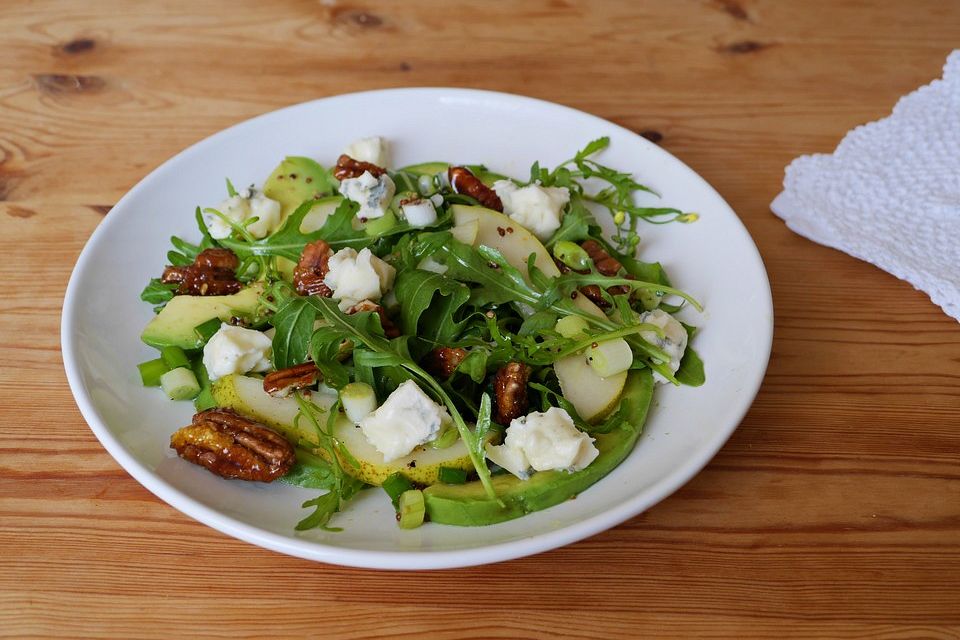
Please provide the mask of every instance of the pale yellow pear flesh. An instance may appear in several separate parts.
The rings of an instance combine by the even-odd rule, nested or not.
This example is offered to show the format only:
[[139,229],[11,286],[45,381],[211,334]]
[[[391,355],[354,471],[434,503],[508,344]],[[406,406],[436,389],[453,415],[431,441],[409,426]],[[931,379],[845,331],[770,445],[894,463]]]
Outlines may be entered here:
[[462,224],[457,225],[451,228],[451,233],[455,239],[464,244],[472,246],[476,246],[479,233],[479,222],[475,220],[468,220]]
[[329,196],[318,201],[302,219],[299,229],[301,233],[311,233],[323,227],[330,215],[332,215],[343,201],[342,196]]
[[[511,265],[528,276],[527,260],[531,253],[536,255],[534,264],[548,277],[558,277],[560,273],[549,252],[533,234],[505,215],[484,207],[461,205],[453,205],[455,228],[476,223],[478,230],[475,245],[483,244],[499,250]],[[627,371],[603,378],[592,368],[584,355],[578,354],[557,361],[554,366],[564,397],[571,402],[581,417],[589,422],[600,420],[616,407],[627,379]],[[583,295],[578,295],[574,303],[579,309],[598,317],[605,317],[603,311]]]
[[455,229],[475,221],[479,224],[474,245],[485,245],[500,251],[506,260],[526,277],[528,275],[527,260],[531,253],[535,254],[535,264],[547,277],[557,277],[560,273],[547,249],[532,233],[504,214],[483,207],[463,205],[452,205]]
[[[361,430],[342,414],[338,414],[333,431],[334,437],[342,443],[359,465],[355,467],[341,455],[341,464],[346,472],[369,484],[379,485],[390,475],[399,471],[415,483],[430,484],[437,482],[440,466],[472,471],[473,467],[462,439],[445,449],[418,448],[408,456],[388,462],[366,439]],[[211,391],[218,406],[232,409],[277,430],[289,440],[324,456],[326,450],[314,448],[320,442],[315,428],[308,420],[302,418],[296,423],[299,407],[294,397],[275,398],[263,391],[261,379],[246,376],[230,375],[215,381]],[[332,406],[337,396],[330,392],[313,392],[309,398],[313,403],[325,410]]]
[[554,367],[563,395],[574,407],[579,415],[587,422],[597,422],[605,417],[616,408],[627,379],[628,372],[624,371],[608,377],[599,376],[588,361],[585,354],[575,354],[554,362]]

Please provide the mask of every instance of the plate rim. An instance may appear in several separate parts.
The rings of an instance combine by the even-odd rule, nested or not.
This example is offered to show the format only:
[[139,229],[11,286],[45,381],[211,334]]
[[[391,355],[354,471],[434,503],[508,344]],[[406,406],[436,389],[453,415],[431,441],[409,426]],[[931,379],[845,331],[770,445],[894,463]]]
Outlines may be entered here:
[[144,487],[168,505],[203,524],[230,536],[270,550],[309,560],[359,568],[398,570],[448,569],[495,563],[541,553],[579,541],[616,526],[645,511],[674,493],[704,468],[734,433],[751,407],[762,384],[771,356],[774,323],[772,295],[768,275],[759,249],[740,217],[710,183],[676,156],[625,127],[590,113],[554,102],[517,94],[479,89],[425,86],[378,89],[327,96],[282,107],[233,124],[194,143],[167,159],[142,178],[117,201],[113,208],[122,211],[122,206],[185,157],[202,152],[238,128],[297,109],[308,109],[317,104],[345,99],[372,98],[405,93],[427,94],[426,99],[440,98],[446,95],[516,102],[528,107],[558,110],[572,116],[594,120],[648,146],[648,151],[670,159],[688,174],[683,178],[701,181],[712,197],[727,210],[749,240],[750,256],[742,256],[754,262],[763,281],[762,300],[769,323],[763,323],[762,362],[746,385],[742,406],[711,442],[685,461],[676,472],[663,477],[635,498],[556,530],[510,541],[456,550],[402,550],[382,551],[339,547],[264,530],[216,510],[170,485],[134,457],[111,432],[97,410],[83,382],[72,332],[80,278],[100,239],[119,217],[107,215],[88,237],[70,274],[61,314],[61,350],[68,384],[82,416],[100,443],[121,467]]

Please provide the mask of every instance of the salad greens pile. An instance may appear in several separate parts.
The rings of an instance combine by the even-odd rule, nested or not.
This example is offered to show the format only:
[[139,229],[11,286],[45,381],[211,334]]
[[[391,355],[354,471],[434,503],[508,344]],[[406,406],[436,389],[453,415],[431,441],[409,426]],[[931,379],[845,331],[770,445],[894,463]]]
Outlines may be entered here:
[[[330,518],[371,482],[365,465],[338,436],[337,421],[344,418],[339,392],[352,382],[369,384],[381,402],[406,381],[412,381],[448,412],[454,426],[423,447],[443,450],[461,440],[470,463],[462,474],[438,471],[454,484],[433,481],[428,488],[395,472],[381,482],[397,506],[420,505],[420,517],[457,524],[483,524],[513,517],[570,497],[598,479],[625,456],[639,435],[653,389],[653,375],[667,383],[697,386],[704,382],[704,365],[694,349],[687,347],[676,371],[663,341],[664,328],[644,319],[656,309],[672,314],[687,305],[702,310],[695,298],[672,286],[661,264],[639,260],[639,223],[694,222],[698,216],[675,208],[637,206],[637,194],[657,195],[630,175],[600,164],[594,157],[610,144],[606,137],[590,142],[569,160],[549,170],[534,162],[527,182],[514,181],[517,186],[566,187],[570,197],[558,229],[542,245],[561,263],[560,275],[546,274],[532,253],[524,264],[513,263],[494,245],[462,243],[455,232],[454,206],[478,206],[476,199],[452,189],[443,171],[430,173],[421,165],[387,172],[397,187],[393,208],[402,198],[440,196],[436,222],[415,228],[397,214],[391,225],[381,225],[374,234],[357,221],[358,203],[346,198],[331,206],[339,184],[330,171],[309,159],[313,192],[295,205],[275,231],[260,239],[249,232],[256,217],[238,222],[215,209],[195,209],[200,238],[197,244],[173,236],[166,262],[175,267],[191,265],[204,249],[229,249],[239,258],[235,276],[244,287],[261,286],[256,312],[241,314],[244,327],[271,330],[273,371],[313,361],[319,371],[320,389],[295,391],[286,401],[296,403],[292,432],[297,461],[282,481],[326,492],[302,506],[314,509],[296,528],[329,528]],[[485,444],[500,441],[507,424],[495,423],[494,375],[508,363],[524,363],[531,371],[526,391],[531,412],[561,407],[578,429],[596,440],[600,452],[595,471],[541,471],[537,494],[523,493],[533,481],[520,479],[487,462]],[[387,316],[371,310],[348,314],[332,298],[298,294],[289,272],[307,244],[323,239],[333,251],[367,249],[397,270],[393,289],[381,302]],[[625,339],[633,355],[620,401],[602,416],[583,416],[564,394],[554,363],[616,339]],[[198,410],[225,405],[202,365],[202,343],[224,317],[212,317],[198,327],[199,342],[183,350],[199,383],[194,401]],[[449,377],[438,377],[424,363],[437,347],[460,349],[466,354]],[[577,248],[592,239],[623,266],[619,275],[604,275]],[[177,284],[152,279],[140,295],[159,312],[176,297]],[[597,284],[604,312],[598,314],[577,303],[578,291]],[[332,207],[321,227],[304,231],[304,221],[320,206]],[[230,236],[215,240],[207,226],[211,215],[231,226]],[[580,317],[583,330],[571,336],[557,330],[559,320]],[[467,167],[486,184],[504,178],[476,164]],[[597,220],[596,215],[610,215],[617,230],[608,241]],[[388,337],[383,318],[389,316],[400,336]],[[564,491],[557,484],[582,475],[583,480]],[[482,504],[494,511],[470,512],[469,504]],[[459,499],[456,517],[443,510]],[[238,192],[227,179],[227,194],[234,197]],[[620,459],[602,462],[611,451]],[[691,339],[696,329],[682,325]],[[319,402],[325,389],[331,402]]]

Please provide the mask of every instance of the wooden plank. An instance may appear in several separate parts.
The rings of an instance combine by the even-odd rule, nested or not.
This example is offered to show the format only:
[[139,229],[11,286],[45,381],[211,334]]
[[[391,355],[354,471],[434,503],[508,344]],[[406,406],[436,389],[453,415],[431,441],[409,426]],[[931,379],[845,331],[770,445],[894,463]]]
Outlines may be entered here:
[[[899,96],[939,76],[944,57],[960,39],[960,4],[931,0],[911,2],[728,0],[676,3],[551,0],[459,6],[438,2],[171,2],[144,4],[39,0],[0,8],[0,256],[0,280],[6,284],[0,315],[0,528],[0,637],[318,636],[352,638],[858,637],[956,637],[960,634],[959,325],[912,288],[867,264],[796,237],[768,211],[787,163],[798,154],[830,151],[850,127],[887,115]],[[771,276],[777,322],[769,373],[753,408],[717,459],[677,494],[620,527],[563,549],[499,565],[441,572],[387,573],[319,565],[258,549],[193,522],[156,499],[119,468],[87,429],[67,389],[59,348],[59,315],[68,275],[87,237],[126,190],[176,151],[231,124],[279,106],[358,89],[422,85],[472,86],[521,93],[579,107],[650,136],[706,177],[734,207],[756,239]]]

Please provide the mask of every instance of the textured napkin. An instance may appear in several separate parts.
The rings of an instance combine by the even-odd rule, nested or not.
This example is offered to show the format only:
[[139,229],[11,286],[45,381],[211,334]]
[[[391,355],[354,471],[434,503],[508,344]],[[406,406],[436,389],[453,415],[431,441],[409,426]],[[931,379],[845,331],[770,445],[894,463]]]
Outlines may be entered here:
[[947,59],[943,77],[901,98],[888,118],[855,128],[847,134],[833,153],[798,157],[786,169],[783,192],[771,203],[771,209],[794,231],[810,239],[869,262],[906,281],[927,294],[950,315],[960,321],[960,50],[953,51]]

